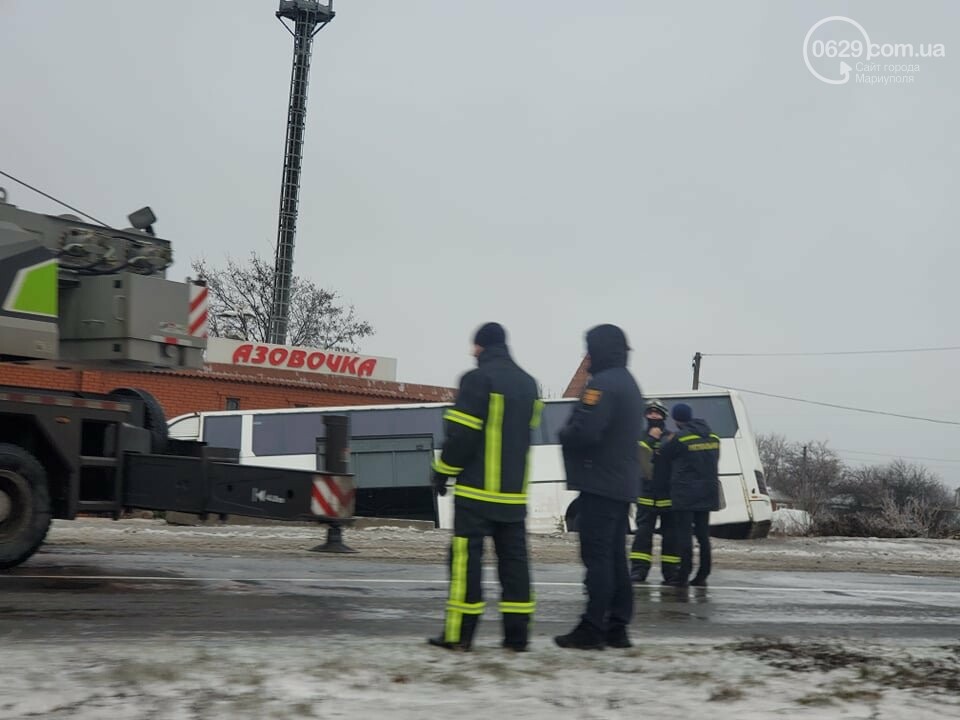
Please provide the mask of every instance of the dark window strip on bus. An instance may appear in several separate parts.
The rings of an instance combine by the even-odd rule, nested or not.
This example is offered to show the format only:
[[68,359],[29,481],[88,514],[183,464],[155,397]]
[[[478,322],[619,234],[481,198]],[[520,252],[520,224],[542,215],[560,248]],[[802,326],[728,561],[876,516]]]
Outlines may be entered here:
[[267,413],[255,414],[253,418],[253,453],[258,456],[314,454],[316,445],[316,439],[325,437],[324,414],[348,415],[350,422],[350,433],[352,437],[377,437],[433,435],[436,448],[442,443],[442,415],[444,408],[408,408],[356,410],[342,412],[282,413]]
[[[326,413],[318,411],[309,413],[262,413],[253,415],[253,453],[258,456],[314,454],[316,439],[325,436],[323,417]],[[350,416],[351,437],[426,435],[433,435],[435,447],[439,448],[443,441],[443,407],[352,410],[338,413]],[[725,396],[675,398],[667,401],[668,408],[682,401],[692,406],[695,417],[703,418],[720,438],[734,438],[739,428],[730,398]],[[557,432],[562,428],[575,405],[575,401],[545,403],[540,427],[531,433],[531,444],[558,444]],[[676,430],[672,424],[668,422],[668,430]],[[215,417],[208,417],[207,424]]]

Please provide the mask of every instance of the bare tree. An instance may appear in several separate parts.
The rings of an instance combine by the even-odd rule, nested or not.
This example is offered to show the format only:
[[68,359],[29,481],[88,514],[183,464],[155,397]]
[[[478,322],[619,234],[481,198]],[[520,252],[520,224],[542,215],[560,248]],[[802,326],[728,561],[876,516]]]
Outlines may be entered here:
[[794,451],[791,444],[783,435],[775,434],[762,434],[757,436],[757,444],[762,465],[763,465],[766,482],[769,487],[785,494],[790,495],[788,488],[793,487],[789,469],[791,456]]
[[943,534],[953,522],[952,513],[954,502],[951,492],[939,477],[921,465],[914,464],[898,459],[886,465],[858,468],[849,470],[839,490],[847,500],[852,524],[858,523],[871,526],[872,534],[902,537],[931,537]]
[[836,493],[844,472],[844,466],[838,455],[823,441],[813,441],[806,443],[790,442],[780,435],[772,434],[758,436],[758,446],[768,485],[792,499],[799,508],[808,512],[812,519],[826,511]]
[[837,495],[838,488],[844,476],[845,466],[837,454],[828,445],[825,441],[813,441],[801,446],[799,457],[794,457],[795,471],[799,479],[797,493],[800,506],[808,512],[814,521],[828,511],[831,503]]
[[[205,259],[194,260],[191,265],[194,272],[208,284],[210,298],[209,325],[212,336],[266,342],[269,333],[274,274],[272,265],[256,253],[252,253],[248,263],[240,263],[228,257],[225,268],[212,268]],[[288,331],[288,342],[292,345],[356,352],[358,340],[375,334],[372,325],[357,318],[354,307],[339,305],[337,293],[320,288],[314,282],[295,275],[292,282]]]
[[810,514],[810,532],[821,535],[896,537],[934,537],[949,534],[957,528],[956,499],[940,478],[923,466],[896,460],[886,465],[848,468],[825,442],[790,443],[782,435],[759,435],[756,441],[769,485],[793,500],[796,506]]

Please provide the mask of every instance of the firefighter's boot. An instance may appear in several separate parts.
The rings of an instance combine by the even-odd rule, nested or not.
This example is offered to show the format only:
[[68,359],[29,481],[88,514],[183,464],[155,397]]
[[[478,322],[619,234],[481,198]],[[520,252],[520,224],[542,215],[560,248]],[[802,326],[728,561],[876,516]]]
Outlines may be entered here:
[[439,637],[430,637],[427,641],[430,645],[447,650],[458,652],[467,652],[471,650],[470,646],[461,642],[449,642],[443,639],[443,635]]
[[622,625],[611,625],[606,634],[606,644],[608,647],[622,649],[629,648],[633,645],[628,635],[626,626]]
[[649,571],[649,567],[639,563],[634,563],[631,565],[630,574],[631,582],[637,584],[646,582],[647,576]]
[[567,634],[555,637],[554,639],[557,645],[563,648],[571,649],[592,650],[603,650],[605,646],[605,642],[603,637],[600,632],[584,621],[581,621],[574,630]]

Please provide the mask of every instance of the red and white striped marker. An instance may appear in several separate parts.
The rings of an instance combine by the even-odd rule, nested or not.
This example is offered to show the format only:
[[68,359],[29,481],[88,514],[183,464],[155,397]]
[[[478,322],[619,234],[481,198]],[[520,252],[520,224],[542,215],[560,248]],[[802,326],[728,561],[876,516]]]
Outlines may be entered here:
[[207,286],[194,283],[190,283],[188,325],[188,334],[194,337],[207,338],[208,334],[208,290]]
[[311,512],[316,515],[334,518],[348,518],[353,516],[355,509],[355,491],[353,478],[330,475],[314,475],[311,502]]

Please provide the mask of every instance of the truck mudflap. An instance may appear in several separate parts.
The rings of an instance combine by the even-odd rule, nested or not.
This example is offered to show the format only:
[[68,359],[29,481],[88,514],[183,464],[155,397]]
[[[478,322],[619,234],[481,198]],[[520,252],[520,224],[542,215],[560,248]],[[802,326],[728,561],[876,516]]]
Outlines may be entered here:
[[171,455],[127,454],[124,460],[124,480],[123,503],[125,507],[153,510],[170,510],[201,515],[206,514],[235,515],[281,520],[309,520],[342,523],[353,518],[355,507],[355,481],[352,475],[244,465],[216,459],[204,453],[203,457],[188,457]]

